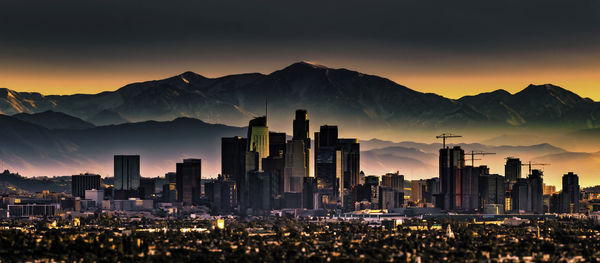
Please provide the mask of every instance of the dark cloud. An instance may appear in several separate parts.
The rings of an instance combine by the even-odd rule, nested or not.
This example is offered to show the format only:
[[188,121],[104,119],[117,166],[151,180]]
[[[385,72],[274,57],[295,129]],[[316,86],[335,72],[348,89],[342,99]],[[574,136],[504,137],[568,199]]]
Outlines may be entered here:
[[600,27],[600,9],[597,1],[414,1],[249,1],[245,0],[227,1],[55,1],[40,0],[36,1],[5,1],[0,6],[0,42],[4,47],[15,46],[62,48],[94,51],[95,48],[137,45],[146,46],[179,43],[205,44],[225,42],[232,42],[241,45],[248,43],[279,44],[296,41],[313,41],[318,43],[379,42],[391,45],[411,45],[435,48],[466,49],[501,49],[508,45],[528,48],[555,45],[564,47],[597,44]]

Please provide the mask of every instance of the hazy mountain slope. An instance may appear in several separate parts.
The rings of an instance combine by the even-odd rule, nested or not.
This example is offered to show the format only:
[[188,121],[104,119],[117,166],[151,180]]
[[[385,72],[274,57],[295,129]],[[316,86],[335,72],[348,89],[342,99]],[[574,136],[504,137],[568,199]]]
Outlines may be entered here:
[[55,112],[50,110],[44,112],[31,114],[27,113],[21,113],[13,115],[14,118],[44,127],[50,129],[82,129],[91,128],[95,126],[90,123],[80,119],[60,112]]
[[129,84],[115,91],[90,95],[80,94],[64,96],[45,96],[38,93],[21,93],[4,89],[0,90],[0,113],[13,114],[22,112],[35,113],[51,110],[65,113],[99,125],[124,123],[122,121],[169,120],[179,117],[193,117],[212,123],[220,123],[236,126],[246,125],[251,116],[265,114],[265,101],[268,101],[270,127],[277,130],[289,130],[291,117],[296,108],[306,108],[313,124],[344,124],[345,130],[355,133],[361,132],[365,137],[394,138],[398,132],[408,135],[422,131],[434,133],[443,130],[460,130],[465,132],[486,129],[490,134],[499,132],[497,128],[528,127],[539,133],[539,127],[574,129],[599,127],[600,123],[600,104],[553,85],[532,85],[514,95],[502,90],[452,100],[437,95],[418,92],[383,78],[345,69],[335,69],[303,62],[299,62],[267,75],[255,73],[209,78],[190,72],[164,79]]

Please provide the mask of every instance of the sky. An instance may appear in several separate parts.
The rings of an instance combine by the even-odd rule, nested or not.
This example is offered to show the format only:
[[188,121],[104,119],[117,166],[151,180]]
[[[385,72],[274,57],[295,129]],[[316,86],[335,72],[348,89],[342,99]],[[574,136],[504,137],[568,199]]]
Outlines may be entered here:
[[591,0],[566,1],[548,0],[516,1],[445,1],[413,0],[282,1],[221,0],[217,1],[100,0],[96,1],[67,0],[61,1],[34,0],[10,1],[0,0],[0,86],[19,91],[32,91],[48,94],[94,93],[116,89],[128,83],[169,77],[189,70],[208,77],[247,72],[269,73],[301,60],[313,62],[336,68],[346,68],[389,78],[398,83],[422,92],[433,92],[451,98],[501,89],[516,93],[531,83],[538,84],[553,83],[600,102],[600,2]]

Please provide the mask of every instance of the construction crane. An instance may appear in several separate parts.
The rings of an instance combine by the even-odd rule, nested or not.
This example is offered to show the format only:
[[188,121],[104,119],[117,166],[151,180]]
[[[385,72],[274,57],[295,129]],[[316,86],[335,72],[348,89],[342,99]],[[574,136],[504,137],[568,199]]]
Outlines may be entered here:
[[529,175],[533,174],[532,173],[532,166],[543,166],[552,165],[548,163],[533,163],[530,161],[527,163],[521,165],[524,166],[528,166],[529,170]]
[[478,151],[472,151],[469,153],[465,153],[465,155],[471,155],[471,159],[472,163],[471,166],[474,167],[474,161],[477,160],[482,160],[480,159],[474,159],[475,155],[479,155],[483,156],[488,155],[493,155],[497,153],[486,152]]
[[459,135],[449,134],[444,133],[438,136],[436,136],[437,139],[442,138],[443,140],[443,146],[444,150],[446,148],[445,143],[447,138],[452,138],[463,137]]

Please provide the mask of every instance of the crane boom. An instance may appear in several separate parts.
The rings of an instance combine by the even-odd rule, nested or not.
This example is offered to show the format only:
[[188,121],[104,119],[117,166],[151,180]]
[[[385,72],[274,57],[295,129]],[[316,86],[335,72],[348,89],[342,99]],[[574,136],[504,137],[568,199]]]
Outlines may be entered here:
[[528,166],[529,172],[530,175],[532,172],[532,166],[543,166],[552,165],[548,163],[533,163],[530,161],[527,163],[521,165],[524,166]]
[[443,140],[443,148],[446,148],[446,139],[448,138],[452,138],[463,137],[459,135],[456,135],[448,133],[444,133],[435,137],[438,139],[442,138]]
[[471,155],[471,159],[472,163],[471,166],[474,167],[474,161],[477,160],[482,160],[480,159],[474,159],[475,155],[479,155],[483,156],[488,155],[493,155],[497,153],[486,152],[480,151],[472,151],[469,153],[465,153],[465,155]]

